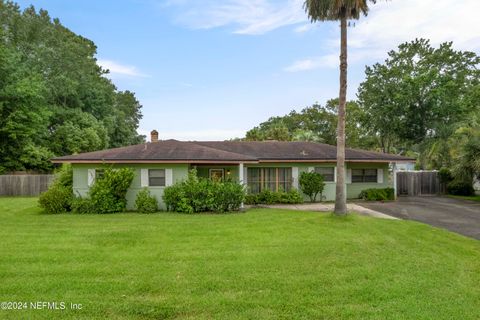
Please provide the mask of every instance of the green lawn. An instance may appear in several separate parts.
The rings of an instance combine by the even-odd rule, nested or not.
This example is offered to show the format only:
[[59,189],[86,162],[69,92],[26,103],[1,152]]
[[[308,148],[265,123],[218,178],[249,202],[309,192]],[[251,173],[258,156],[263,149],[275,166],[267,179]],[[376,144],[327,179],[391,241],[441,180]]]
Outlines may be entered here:
[[467,200],[476,201],[480,202],[480,195],[468,196],[459,196],[449,195],[449,197],[460,199]]
[[82,304],[82,310],[0,310],[0,319],[64,318],[77,319],[402,319],[480,319],[480,242],[422,224],[413,222],[375,219],[358,216],[340,218],[327,214],[261,209],[231,215],[127,214],[105,215],[44,215],[36,206],[36,198],[0,198],[1,237],[0,246],[0,301],[52,301]]

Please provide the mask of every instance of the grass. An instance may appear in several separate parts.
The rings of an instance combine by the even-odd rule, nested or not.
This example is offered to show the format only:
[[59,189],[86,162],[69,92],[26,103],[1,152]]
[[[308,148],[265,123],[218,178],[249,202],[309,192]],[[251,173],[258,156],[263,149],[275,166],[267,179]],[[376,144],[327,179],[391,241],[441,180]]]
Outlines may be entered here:
[[480,195],[468,196],[462,196],[448,195],[449,197],[459,199],[474,201],[480,202]]
[[258,209],[239,214],[224,215],[136,214],[94,215],[45,215],[37,208],[35,198],[0,198],[1,237],[0,246],[0,301],[52,301],[82,304],[82,310],[0,310],[0,319],[102,319],[106,318],[117,319],[479,319],[480,310],[480,242],[415,222],[376,219],[352,215],[342,219],[326,214],[269,209]]

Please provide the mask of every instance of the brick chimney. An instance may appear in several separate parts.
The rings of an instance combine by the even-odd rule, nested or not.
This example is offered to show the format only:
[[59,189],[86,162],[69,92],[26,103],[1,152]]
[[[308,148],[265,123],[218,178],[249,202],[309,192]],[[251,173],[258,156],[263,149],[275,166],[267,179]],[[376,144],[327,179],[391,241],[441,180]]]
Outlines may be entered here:
[[152,143],[157,142],[158,142],[158,131],[154,130],[152,130],[150,134],[151,134],[151,141]]

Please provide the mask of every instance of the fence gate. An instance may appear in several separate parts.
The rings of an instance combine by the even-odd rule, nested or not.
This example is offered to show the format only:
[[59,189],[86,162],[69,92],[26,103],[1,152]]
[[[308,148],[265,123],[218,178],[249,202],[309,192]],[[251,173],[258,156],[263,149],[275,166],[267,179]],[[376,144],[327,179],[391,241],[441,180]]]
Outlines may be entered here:
[[398,171],[397,174],[397,195],[419,196],[424,195],[434,195],[444,193],[444,187],[440,183],[439,177],[437,171]]

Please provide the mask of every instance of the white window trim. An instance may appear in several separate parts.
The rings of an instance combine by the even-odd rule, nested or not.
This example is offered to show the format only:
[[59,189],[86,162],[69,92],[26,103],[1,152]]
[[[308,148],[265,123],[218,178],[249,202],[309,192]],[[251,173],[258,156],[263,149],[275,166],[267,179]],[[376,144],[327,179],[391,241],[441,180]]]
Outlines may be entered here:
[[[146,170],[146,187],[158,189],[161,188],[165,188],[166,186],[170,186],[167,183],[167,170],[171,170],[173,169],[159,168],[149,168],[144,170]],[[165,185],[163,186],[152,186],[148,183],[150,182],[149,175],[149,170],[164,170],[165,172]]]

